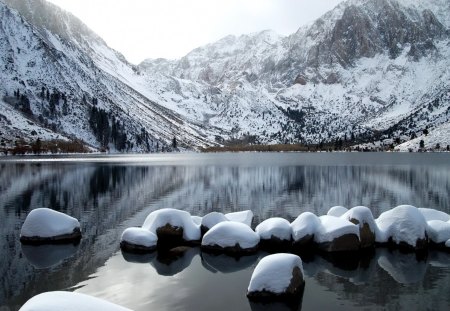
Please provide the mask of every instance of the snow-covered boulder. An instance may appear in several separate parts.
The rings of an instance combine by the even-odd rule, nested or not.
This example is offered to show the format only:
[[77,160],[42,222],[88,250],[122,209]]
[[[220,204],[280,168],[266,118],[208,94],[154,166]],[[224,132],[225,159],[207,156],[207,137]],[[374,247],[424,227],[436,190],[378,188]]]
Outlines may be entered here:
[[158,237],[155,234],[146,229],[134,227],[132,228],[128,228],[122,233],[120,245],[122,249],[126,251],[137,252],[150,252],[156,249]]
[[102,311],[131,311],[131,310],[112,303],[101,299],[89,296],[84,294],[71,292],[56,291],[54,292],[46,292],[33,297],[24,304],[18,311],[87,311],[91,310]]
[[293,242],[293,246],[295,249],[300,251],[311,244],[314,240],[314,236],[316,233],[320,224],[319,218],[314,214],[310,212],[304,212],[297,217],[291,224]]
[[328,252],[353,251],[358,250],[360,245],[359,234],[359,226],[352,223],[347,220],[337,217],[326,215],[319,217],[320,225],[314,237],[314,240],[318,245],[321,250]]
[[253,217],[254,216],[252,211],[250,210],[245,210],[247,211],[236,212],[225,214],[225,216],[228,220],[242,223],[250,227],[252,223]]
[[427,222],[428,227],[427,230],[427,234],[430,241],[433,245],[434,246],[445,248],[445,245],[446,241],[450,239],[450,223],[448,222],[443,221],[439,220],[432,220]]
[[416,207],[408,205],[401,205],[383,213],[375,220],[378,228],[376,235],[376,242],[381,243],[393,243],[401,248],[419,250],[427,246],[427,239],[426,232],[428,225],[423,215]]
[[270,250],[275,250],[287,249],[291,246],[292,236],[292,229],[288,220],[281,218],[276,217],[265,220],[256,227],[255,232],[260,236],[261,242],[261,247]]
[[248,288],[247,297],[252,300],[288,299],[297,298],[302,295],[305,283],[303,273],[303,268],[301,259],[298,255],[280,253],[267,256],[260,260],[253,273]]
[[247,253],[251,253],[256,251],[260,241],[259,235],[253,231],[250,227],[242,223],[231,221],[226,222],[221,222],[209,230],[204,236],[201,243],[202,250],[230,253],[232,254]]
[[370,209],[364,206],[357,206],[352,208],[339,217],[346,220],[347,220],[359,226],[360,234],[360,247],[362,248],[373,247],[375,243],[375,236],[377,228],[373,215]]
[[202,217],[198,216],[191,216],[192,221],[197,225],[199,225],[200,226],[202,222]]
[[327,215],[337,217],[339,217],[346,213],[349,210],[345,207],[341,206],[336,206],[332,207],[328,210]]
[[438,220],[446,222],[450,221],[450,215],[444,212],[433,209],[425,208],[419,208],[418,210],[421,212],[427,222],[433,220]]
[[203,217],[201,223],[201,232],[203,236],[209,229],[210,229],[220,222],[229,221],[227,217],[222,213],[216,212],[211,212]]
[[21,230],[20,237],[21,243],[39,243],[68,242],[79,240],[81,236],[80,224],[77,219],[60,212],[55,211],[47,208],[39,208],[31,211],[27,216]]
[[199,242],[201,238],[200,226],[194,223],[191,216],[188,212],[175,209],[167,208],[152,212],[147,217],[142,227],[157,235],[158,239],[158,246],[164,247],[178,245],[188,242],[192,243]]

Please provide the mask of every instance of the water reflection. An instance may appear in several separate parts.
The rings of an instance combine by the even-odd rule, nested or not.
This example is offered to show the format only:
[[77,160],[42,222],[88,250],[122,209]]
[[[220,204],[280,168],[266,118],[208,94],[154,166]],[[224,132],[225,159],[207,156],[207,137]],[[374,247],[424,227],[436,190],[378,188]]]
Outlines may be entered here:
[[[223,305],[237,310],[250,308],[245,296],[246,287],[257,258],[244,257],[237,261],[231,258],[201,254],[195,248],[181,252],[173,263],[155,252],[145,259],[127,254],[114,255],[118,249],[121,231],[130,226],[140,226],[151,211],[166,207],[184,209],[195,215],[202,216],[212,211],[229,212],[251,209],[255,216],[254,225],[270,217],[277,216],[292,220],[305,210],[323,215],[333,205],[355,206],[365,205],[370,207],[375,216],[396,205],[405,204],[438,209],[450,213],[450,162],[441,156],[428,160],[425,155],[384,155],[380,156],[352,155],[350,160],[341,155],[315,155],[284,154],[262,155],[183,155],[154,158],[149,162],[138,157],[90,157],[76,161],[70,158],[39,163],[35,161],[0,162],[0,300],[0,304],[15,309],[31,297],[44,291],[64,289],[81,286],[79,290],[108,299],[113,292],[123,304],[141,311],[157,302],[160,309],[204,309],[217,307],[211,298],[193,301],[187,298],[202,293],[223,301]],[[378,253],[368,262],[348,259],[344,265],[323,257],[305,258],[305,270],[311,281],[303,302],[303,309],[308,308],[313,290],[337,292],[339,297],[354,304],[371,304],[380,305],[410,294],[419,287],[424,298],[448,290],[450,281],[446,256],[430,253],[426,262],[415,262],[414,258],[388,253]],[[37,207],[49,207],[76,217],[81,221],[83,238],[77,249],[70,248],[36,252],[23,249],[19,242],[20,228],[28,212]],[[154,279],[141,281],[155,290],[136,297],[133,278],[150,272]],[[184,299],[171,301],[173,297],[163,291],[176,289]],[[123,288],[122,281],[129,283],[128,291],[118,294],[116,288]],[[446,297],[433,302],[437,308],[449,302]],[[111,267],[111,262],[125,270],[125,275]],[[138,265],[147,272],[126,269]],[[225,289],[219,285],[223,282],[231,288]],[[230,305],[236,294],[241,297]],[[44,254],[51,252],[56,254],[45,258]],[[218,298],[214,291],[225,293]],[[108,269],[117,272],[112,276]]]
[[22,252],[25,257],[35,268],[39,269],[43,269],[50,268],[59,264],[64,260],[71,257],[76,253],[78,249],[78,245],[71,244],[46,245],[38,245],[40,246],[26,245],[22,244],[21,248]]
[[158,274],[162,276],[173,276],[181,272],[187,268],[191,264],[192,260],[195,256],[199,255],[199,248],[181,247],[176,248],[162,252],[158,252],[155,260],[151,260],[151,264],[155,269]]
[[232,273],[247,269],[255,265],[258,260],[260,256],[256,254],[239,257],[234,257],[224,254],[214,254],[202,252],[201,255],[202,261],[202,266],[213,273]]
[[[174,252],[172,259],[167,252],[162,258],[157,252],[145,255],[118,254],[112,258],[96,273],[94,278],[80,284],[78,291],[103,296],[106,292],[110,296],[116,297],[116,302],[136,310],[154,309],[159,310],[192,310],[184,306],[189,305],[196,310],[216,309],[229,310],[230,302],[236,310],[304,310],[316,309],[318,304],[323,304],[329,308],[336,304],[336,295],[343,309],[350,309],[364,306],[368,309],[384,308],[391,309],[397,306],[410,303],[411,296],[420,292],[421,299],[439,308],[449,303],[446,296],[436,300],[435,294],[447,290],[450,279],[450,263],[447,254],[435,251],[430,252],[426,260],[418,260],[414,254],[406,254],[379,248],[375,252],[358,257],[354,266],[343,265],[341,259],[326,257],[316,254],[308,259],[302,258],[306,283],[306,293],[301,300],[288,303],[250,303],[245,296],[252,272],[260,259],[268,254],[263,252],[250,256],[242,257],[238,259],[224,255],[217,256],[201,252],[199,248],[188,248],[182,257]],[[131,283],[137,287],[149,289],[144,295],[140,293],[132,294],[133,302],[124,292],[132,292]],[[327,296],[326,292],[333,292],[332,298]],[[224,305],[219,303],[230,300]],[[426,305],[423,301],[418,305]]]

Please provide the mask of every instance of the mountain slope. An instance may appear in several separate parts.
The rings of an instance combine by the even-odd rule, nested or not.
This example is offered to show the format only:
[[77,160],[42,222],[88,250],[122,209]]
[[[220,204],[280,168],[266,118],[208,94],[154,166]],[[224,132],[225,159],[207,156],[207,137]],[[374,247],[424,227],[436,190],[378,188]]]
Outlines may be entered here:
[[[132,66],[118,53],[110,48],[75,17],[44,1],[24,1],[6,0],[0,4],[1,25],[0,29],[2,74],[0,78],[4,96],[2,101],[20,110],[22,95],[26,97],[30,107],[21,111],[28,118],[42,127],[64,135],[81,139],[90,145],[117,150],[151,151],[169,147],[173,137],[177,137],[180,146],[190,147],[204,144],[207,140],[203,131],[199,126],[188,124],[177,114],[154,102],[144,95],[138,87],[139,77]],[[107,125],[97,129],[99,123],[97,115],[107,119]],[[3,140],[12,142],[15,138],[4,134]],[[93,106],[102,113],[92,116]],[[17,90],[21,95],[16,98],[13,94]],[[16,11],[10,7],[16,7],[20,12]]]

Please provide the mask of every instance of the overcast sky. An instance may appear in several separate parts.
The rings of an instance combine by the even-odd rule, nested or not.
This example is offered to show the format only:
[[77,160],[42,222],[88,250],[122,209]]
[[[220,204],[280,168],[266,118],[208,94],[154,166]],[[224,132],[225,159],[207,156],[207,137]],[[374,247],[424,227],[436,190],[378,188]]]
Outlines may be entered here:
[[338,4],[341,0],[48,0],[71,12],[78,17],[105,40],[110,46],[124,54],[129,61],[136,64],[147,58],[180,58],[196,47],[213,42],[229,34],[237,35],[261,31],[267,29],[271,29],[281,34],[286,35],[293,33],[301,26],[315,19]]

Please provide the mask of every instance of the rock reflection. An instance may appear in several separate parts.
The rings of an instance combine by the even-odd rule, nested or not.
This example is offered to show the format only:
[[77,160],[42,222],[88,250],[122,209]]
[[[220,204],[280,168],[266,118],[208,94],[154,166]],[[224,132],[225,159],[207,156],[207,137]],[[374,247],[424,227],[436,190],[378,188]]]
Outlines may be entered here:
[[123,256],[124,260],[130,263],[143,263],[143,264],[152,262],[155,258],[156,256],[156,252],[146,253],[133,253],[122,250],[121,249],[122,258]]
[[190,264],[195,256],[199,255],[200,251],[199,247],[177,247],[167,251],[158,251],[155,259],[151,261],[151,264],[155,269],[158,274],[164,276],[173,276],[181,272],[191,265]]
[[280,301],[266,302],[265,303],[261,302],[257,302],[249,301],[250,307],[252,311],[300,311],[302,308],[302,304],[304,289],[303,289],[301,294],[298,298],[297,300],[284,302]]
[[307,260],[309,261],[303,263],[305,276],[314,277],[319,273],[324,272],[346,280],[353,284],[358,285],[366,284],[372,281],[373,275],[376,271],[377,263],[375,253],[365,253],[363,254],[354,253],[344,254],[340,256],[321,255],[317,255],[312,259]]
[[214,254],[203,252],[201,253],[202,265],[206,269],[214,273],[220,272],[221,273],[232,273],[249,268],[256,263],[259,257],[257,254],[239,257],[234,257],[224,254]]
[[427,270],[427,262],[424,260],[419,260],[415,253],[402,253],[397,250],[392,251],[387,249],[380,249],[377,253],[377,259],[379,266],[385,270],[397,283],[404,284],[408,284],[417,283],[421,282],[424,278]]
[[53,267],[59,264],[64,260],[72,256],[77,252],[78,248],[78,244],[72,244],[40,245],[36,246],[32,245],[28,245],[22,244],[21,248],[22,252],[25,257],[35,268],[40,269],[44,269],[48,268]]

